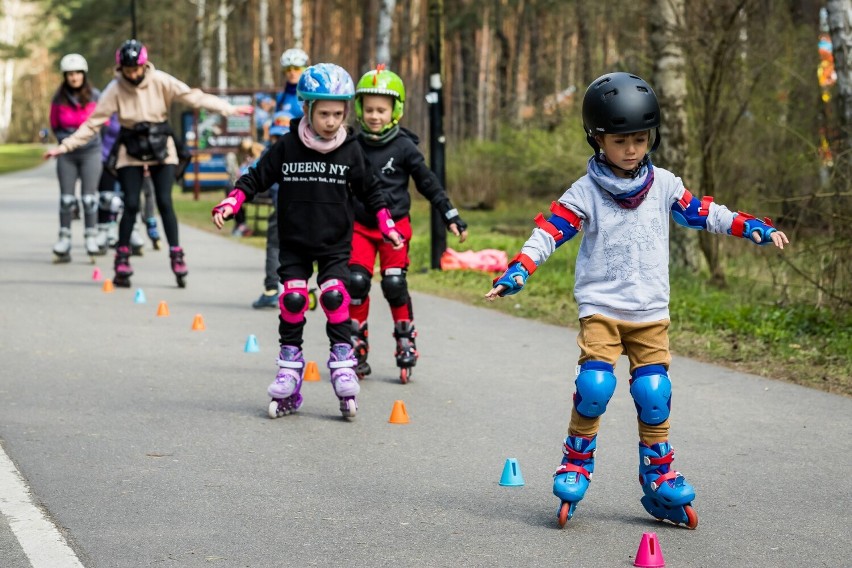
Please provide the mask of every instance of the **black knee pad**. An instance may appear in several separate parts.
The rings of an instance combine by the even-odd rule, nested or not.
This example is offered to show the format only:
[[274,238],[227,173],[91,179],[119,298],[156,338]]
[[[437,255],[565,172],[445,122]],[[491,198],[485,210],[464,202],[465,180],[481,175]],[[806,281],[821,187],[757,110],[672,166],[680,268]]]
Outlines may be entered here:
[[351,269],[349,288],[349,293],[353,303],[360,304],[368,297],[371,286],[371,276],[362,266],[354,265]]
[[340,290],[332,289],[322,293],[319,298],[321,305],[325,311],[332,311],[341,307],[346,299],[344,295]]
[[296,293],[288,293],[283,296],[282,303],[286,311],[293,314],[298,314],[304,311],[307,304],[307,299],[304,295]]
[[406,277],[406,270],[401,268],[392,268],[386,270],[383,274],[381,282],[382,291],[384,296],[390,305],[395,307],[407,304],[409,300],[409,296]]

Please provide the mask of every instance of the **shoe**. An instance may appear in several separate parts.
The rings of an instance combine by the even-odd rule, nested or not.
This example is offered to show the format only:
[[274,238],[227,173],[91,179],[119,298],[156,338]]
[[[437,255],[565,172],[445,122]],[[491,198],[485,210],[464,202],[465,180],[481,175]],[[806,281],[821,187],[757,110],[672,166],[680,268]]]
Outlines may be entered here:
[[266,290],[252,305],[253,309],[279,308],[279,294],[277,289],[273,290]]
[[239,237],[247,237],[252,236],[253,232],[250,227],[244,223],[234,228],[232,232],[232,236]]

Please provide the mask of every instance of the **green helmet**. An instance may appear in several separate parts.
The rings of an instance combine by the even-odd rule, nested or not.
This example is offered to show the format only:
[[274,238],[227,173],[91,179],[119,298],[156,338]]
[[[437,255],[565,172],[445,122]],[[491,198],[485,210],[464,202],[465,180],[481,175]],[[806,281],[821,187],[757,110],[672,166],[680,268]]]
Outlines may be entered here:
[[362,126],[366,127],[363,121],[362,95],[369,94],[391,96],[394,100],[392,115],[392,122],[384,130],[392,129],[403,116],[405,96],[405,88],[402,79],[392,71],[386,70],[384,64],[379,64],[375,70],[370,71],[363,75],[356,85],[355,102],[355,113]]

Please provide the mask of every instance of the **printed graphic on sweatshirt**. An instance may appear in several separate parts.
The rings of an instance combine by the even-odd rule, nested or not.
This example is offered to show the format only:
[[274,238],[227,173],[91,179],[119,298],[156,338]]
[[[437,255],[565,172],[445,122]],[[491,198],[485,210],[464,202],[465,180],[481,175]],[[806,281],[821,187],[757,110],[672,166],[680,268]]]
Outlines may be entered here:
[[600,232],[606,264],[606,281],[617,281],[654,280],[654,274],[660,267],[660,263],[667,261],[667,253],[661,249],[664,244],[664,232],[658,217],[647,218],[639,214],[638,210],[623,209],[609,200],[606,204],[609,218],[614,213],[617,221],[606,223],[607,229],[601,228]]
[[345,185],[347,182],[347,175],[348,171],[351,166],[346,164],[338,164],[315,161],[313,162],[286,162],[282,164],[282,179],[284,183],[303,182],[311,183],[340,184]]
[[393,166],[394,157],[391,157],[385,165],[381,168],[381,172],[387,174],[391,174],[395,172],[396,171],[394,167]]

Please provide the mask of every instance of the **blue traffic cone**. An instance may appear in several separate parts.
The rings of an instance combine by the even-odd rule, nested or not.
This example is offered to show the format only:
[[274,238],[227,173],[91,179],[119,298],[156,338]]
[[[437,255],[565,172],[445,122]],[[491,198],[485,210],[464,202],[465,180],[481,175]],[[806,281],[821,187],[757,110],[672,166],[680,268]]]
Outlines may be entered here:
[[134,301],[135,303],[142,304],[146,303],[146,298],[144,292],[140,287],[136,291]]
[[257,341],[256,335],[249,335],[245,345],[244,352],[249,353],[254,353],[259,352],[259,347]]
[[524,486],[524,480],[520,470],[520,466],[515,458],[508,458],[505,463],[501,478],[499,485],[504,486]]

